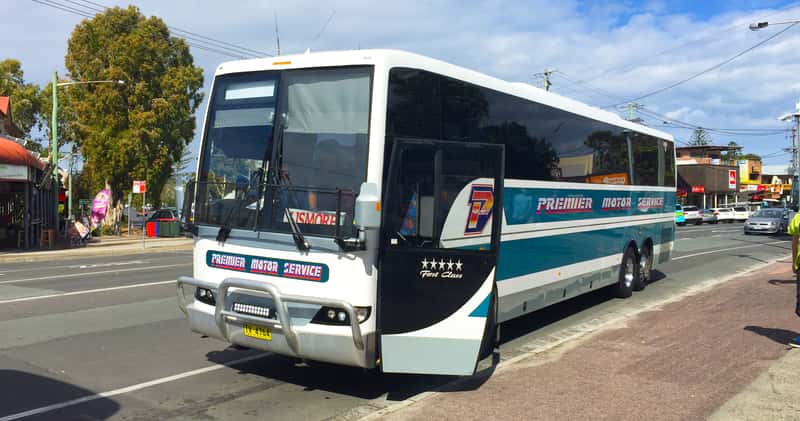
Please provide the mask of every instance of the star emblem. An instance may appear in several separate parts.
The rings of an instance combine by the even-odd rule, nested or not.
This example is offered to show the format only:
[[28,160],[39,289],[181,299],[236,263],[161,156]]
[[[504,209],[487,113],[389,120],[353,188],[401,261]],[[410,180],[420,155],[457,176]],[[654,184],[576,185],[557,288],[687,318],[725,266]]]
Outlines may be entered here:
[[454,265],[454,261],[453,263],[452,259],[449,259],[448,263],[447,261],[447,269],[451,271]]
[[446,264],[446,263],[442,258],[438,264],[439,264],[439,269],[444,269],[444,268]]
[[422,262],[421,260],[422,269],[427,269],[429,264],[430,263],[432,263],[428,261],[427,262],[427,258],[424,258]]
[[455,264],[456,270],[461,271],[461,269],[463,265],[461,261],[459,259]]

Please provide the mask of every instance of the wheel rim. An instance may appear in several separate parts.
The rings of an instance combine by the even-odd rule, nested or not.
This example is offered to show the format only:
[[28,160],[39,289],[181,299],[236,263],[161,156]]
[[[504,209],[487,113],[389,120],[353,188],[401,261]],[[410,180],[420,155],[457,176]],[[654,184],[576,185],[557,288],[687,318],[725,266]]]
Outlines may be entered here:
[[634,278],[635,277],[634,262],[633,258],[630,257],[626,259],[625,265],[625,269],[623,277],[626,288],[632,287]]

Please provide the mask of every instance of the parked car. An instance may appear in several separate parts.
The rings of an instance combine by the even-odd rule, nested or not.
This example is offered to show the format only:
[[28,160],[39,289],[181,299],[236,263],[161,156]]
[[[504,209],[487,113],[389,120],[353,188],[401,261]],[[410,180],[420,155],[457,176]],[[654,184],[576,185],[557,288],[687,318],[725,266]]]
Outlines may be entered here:
[[151,215],[147,220],[148,222],[152,221],[167,222],[179,221],[179,217],[178,213],[176,209],[168,208],[162,208]]
[[685,225],[685,218],[682,205],[676,203],[675,208],[675,222],[676,224],[681,226]]
[[711,208],[712,211],[716,217],[718,222],[723,222],[730,223],[734,222],[734,213],[732,208]]
[[717,217],[712,209],[701,209],[703,210],[699,210],[699,215],[700,213],[702,223],[706,223],[715,224],[718,222]]
[[749,217],[750,213],[746,207],[742,206],[735,206],[737,207],[733,207],[734,216],[734,220],[738,222],[746,221]]
[[755,213],[744,222],[744,234],[761,233],[766,233],[773,234],[786,233],[789,220],[789,214],[787,210],[776,208],[763,208]]
[[702,218],[699,213],[699,210],[697,206],[689,205],[683,205],[684,220],[685,224],[693,224],[698,225],[702,223]]

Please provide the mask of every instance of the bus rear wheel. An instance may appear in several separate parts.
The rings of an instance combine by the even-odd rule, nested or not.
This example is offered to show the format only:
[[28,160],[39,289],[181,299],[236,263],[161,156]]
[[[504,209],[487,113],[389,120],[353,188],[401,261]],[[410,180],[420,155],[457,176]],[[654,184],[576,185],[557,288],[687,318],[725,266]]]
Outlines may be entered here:
[[651,279],[652,269],[653,264],[652,249],[647,243],[642,249],[639,255],[639,260],[638,264],[639,268],[639,276],[633,286],[635,291],[643,291]]
[[619,273],[618,282],[615,287],[615,295],[619,298],[627,298],[631,296],[633,292],[635,284],[639,282],[639,265],[636,253],[633,247],[628,247],[623,255]]

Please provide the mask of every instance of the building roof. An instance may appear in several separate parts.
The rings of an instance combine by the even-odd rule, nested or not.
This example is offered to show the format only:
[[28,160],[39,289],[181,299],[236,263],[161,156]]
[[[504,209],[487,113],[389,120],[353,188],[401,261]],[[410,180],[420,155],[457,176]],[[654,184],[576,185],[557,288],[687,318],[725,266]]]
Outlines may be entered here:
[[0,113],[7,115],[9,115],[10,100],[8,96],[0,96]]
[[23,146],[16,142],[0,135],[0,164],[27,166],[43,170],[45,165]]
[[710,145],[696,145],[692,146],[684,146],[676,147],[676,150],[680,151],[683,150],[695,150],[716,151],[731,151],[740,150],[744,147],[740,146],[732,146]]

